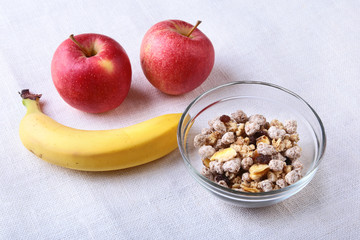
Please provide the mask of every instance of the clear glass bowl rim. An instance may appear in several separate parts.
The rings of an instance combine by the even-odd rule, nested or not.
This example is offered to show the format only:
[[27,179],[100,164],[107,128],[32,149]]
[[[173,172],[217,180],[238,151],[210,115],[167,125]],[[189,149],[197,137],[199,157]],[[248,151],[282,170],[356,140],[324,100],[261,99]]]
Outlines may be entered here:
[[[265,197],[274,197],[294,189],[302,185],[306,181],[308,176],[314,175],[314,171],[316,171],[322,159],[325,152],[326,146],[326,138],[325,129],[321,119],[314,109],[301,97],[297,94],[281,86],[266,82],[258,81],[234,81],[224,84],[220,85],[209,90],[203,93],[197,97],[187,106],[180,119],[177,131],[177,135],[178,147],[186,165],[190,168],[193,174],[192,175],[197,177],[201,181],[224,194],[229,195],[235,197],[243,197],[248,198],[264,196]],[[182,139],[183,134],[181,130],[182,129],[182,125],[189,111],[200,99],[213,92],[221,88],[232,86],[233,85],[260,85],[275,88],[288,94],[291,95],[299,100],[309,108],[316,118],[320,127],[321,132],[321,136],[323,140],[320,144],[319,148],[319,152],[316,157],[315,164],[311,170],[297,182],[284,188],[267,192],[254,193],[248,192],[242,192],[230,189],[222,186],[208,179],[198,172],[192,165],[190,161],[187,157],[185,153],[184,146]]]

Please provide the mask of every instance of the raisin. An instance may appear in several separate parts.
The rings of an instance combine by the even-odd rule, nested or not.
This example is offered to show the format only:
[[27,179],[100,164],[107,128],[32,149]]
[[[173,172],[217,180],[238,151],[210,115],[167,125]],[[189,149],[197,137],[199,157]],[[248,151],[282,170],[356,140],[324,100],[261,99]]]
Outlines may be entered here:
[[286,158],[285,162],[287,166],[288,165],[291,165],[292,163],[291,159],[287,157]]
[[230,121],[230,117],[227,115],[223,115],[220,117],[220,121],[223,121],[221,122],[226,123]]
[[255,159],[255,163],[264,164],[268,164],[270,162],[271,158],[271,157],[272,156],[268,155],[259,154]]
[[249,144],[254,144],[256,147],[256,141],[257,137],[254,136],[256,135],[250,135],[252,136],[248,136],[249,140]]
[[241,168],[237,174],[236,175],[236,176],[240,176],[241,177],[243,173],[248,172],[248,171]]
[[222,180],[224,180],[227,184],[229,187],[231,183],[229,179],[223,174],[220,175],[218,175],[215,177],[215,181],[218,182]]
[[261,130],[257,132],[253,135],[257,138],[258,138],[264,135],[268,137],[268,133],[266,131],[262,130]]
[[250,141],[249,140],[249,144],[254,144],[256,147],[256,139],[264,135],[268,137],[268,133],[266,131],[262,130],[259,131],[254,134],[255,135],[248,136]]

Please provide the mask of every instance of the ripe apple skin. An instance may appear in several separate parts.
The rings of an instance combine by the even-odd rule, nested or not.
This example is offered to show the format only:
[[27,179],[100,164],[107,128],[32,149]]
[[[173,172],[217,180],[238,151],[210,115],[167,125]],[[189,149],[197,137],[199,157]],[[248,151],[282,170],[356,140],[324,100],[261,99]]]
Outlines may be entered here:
[[119,106],[126,97],[129,91],[131,83],[131,76],[132,74],[130,61],[125,51],[120,44],[111,38],[104,35],[89,33],[74,36],[77,42],[94,55],[87,57],[81,49],[70,38],[61,43],[54,54],[51,65],[51,73],[54,84],[61,97],[70,105],[75,108],[82,111],[92,113],[99,113],[111,110]]
[[147,31],[142,41],[140,52],[140,60],[143,71],[146,77],[153,86],[165,93],[172,95],[180,95],[191,91],[201,85],[208,77],[213,67],[215,55],[213,45],[206,35],[196,28],[189,37],[186,36],[194,26],[181,20],[165,20],[154,25]]

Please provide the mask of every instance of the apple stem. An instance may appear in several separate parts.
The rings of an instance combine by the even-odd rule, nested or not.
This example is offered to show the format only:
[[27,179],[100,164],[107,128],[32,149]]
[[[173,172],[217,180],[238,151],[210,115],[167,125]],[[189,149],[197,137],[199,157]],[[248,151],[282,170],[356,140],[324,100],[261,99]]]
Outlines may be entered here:
[[81,50],[85,55],[87,57],[91,57],[91,55],[79,42],[75,39],[73,34],[72,33],[69,37]]
[[193,32],[199,25],[202,21],[198,20],[196,24],[195,25],[186,36],[189,37],[190,37],[190,36]]

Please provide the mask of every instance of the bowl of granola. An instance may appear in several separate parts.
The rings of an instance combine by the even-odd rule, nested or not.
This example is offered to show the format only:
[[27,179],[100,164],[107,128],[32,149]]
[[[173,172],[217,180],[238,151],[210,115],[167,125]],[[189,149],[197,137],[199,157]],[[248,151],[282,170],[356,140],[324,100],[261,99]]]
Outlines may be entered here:
[[243,207],[263,207],[278,203],[290,197],[305,187],[311,180],[317,171],[326,147],[326,139],[325,130],[321,120],[318,115],[310,105],[298,95],[282,87],[270,83],[250,81],[238,81],[216,87],[204,93],[191,102],[182,115],[178,129],[178,146],[185,163],[186,167],[197,182],[216,196],[230,203]]

